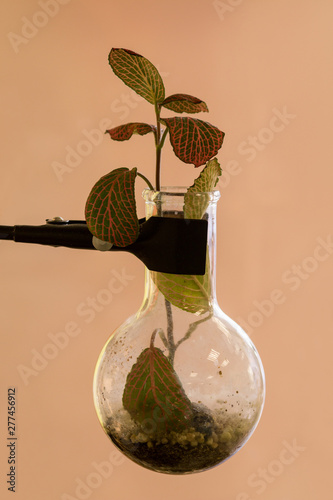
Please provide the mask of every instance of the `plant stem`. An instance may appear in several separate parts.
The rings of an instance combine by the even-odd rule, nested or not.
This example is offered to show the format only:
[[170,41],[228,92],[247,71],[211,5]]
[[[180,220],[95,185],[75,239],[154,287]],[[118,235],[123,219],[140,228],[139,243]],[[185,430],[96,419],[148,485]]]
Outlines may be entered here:
[[164,344],[165,346],[167,342],[167,346],[169,353],[168,357],[171,364],[173,367],[176,351],[181,344],[188,339],[189,339],[192,334],[200,324],[206,321],[212,317],[213,313],[211,312],[205,317],[198,320],[194,322],[189,325],[188,329],[183,338],[181,338],[176,344],[174,340],[173,324],[172,311],[170,302],[165,298],[165,304],[167,312],[167,340],[162,338]]
[[160,180],[161,174],[160,176],[161,166],[161,133],[160,112],[160,107],[158,103],[156,103],[155,106],[155,110],[157,126],[156,131],[156,162],[155,183],[155,187],[156,191],[160,191],[161,186],[160,185]]
[[211,311],[207,316],[190,324],[188,329],[186,333],[183,338],[178,341],[176,345],[175,343],[175,351],[179,346],[179,345],[189,338],[193,332],[194,332],[198,325],[206,321],[212,317],[213,313]]
[[163,343],[166,349],[167,348],[168,350],[168,343],[164,332],[162,328],[158,329],[158,332],[159,336]]
[[158,327],[157,329],[154,330],[151,337],[150,344],[150,349],[153,349],[154,348],[154,344],[155,338],[157,334],[159,331]]
[[160,170],[161,164],[160,166],[161,160],[161,150],[157,145],[156,152],[156,176],[155,183],[156,191],[160,191],[161,186],[160,185]]
[[161,150],[163,146],[167,135],[168,133],[168,129],[167,127],[164,131],[160,141],[160,148]]
[[147,184],[149,188],[149,189],[154,190],[153,186],[149,180],[149,179],[139,172],[137,172],[137,175],[143,179]]
[[171,305],[169,301],[165,298],[165,304],[167,316],[167,340],[168,344],[169,356],[168,356],[171,363],[173,365],[174,356],[175,352],[175,346],[173,330],[173,321]]

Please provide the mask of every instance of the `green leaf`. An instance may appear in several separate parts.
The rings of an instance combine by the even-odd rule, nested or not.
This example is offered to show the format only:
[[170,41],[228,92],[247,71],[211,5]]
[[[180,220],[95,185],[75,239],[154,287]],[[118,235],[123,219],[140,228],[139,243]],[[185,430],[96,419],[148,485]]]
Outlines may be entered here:
[[168,127],[170,134],[170,141],[177,157],[182,161],[186,163],[193,163],[196,168],[204,164],[210,159],[217,154],[222,145],[225,134],[216,127],[208,123],[201,120],[188,117],[174,117],[172,118],[165,118],[162,120]]
[[[202,193],[211,192],[215,188],[220,177],[222,173],[222,169],[217,159],[218,158],[214,158],[209,160],[197,179],[194,181],[193,185],[189,187],[185,196],[185,205],[187,204],[186,197],[188,193]],[[188,218],[201,218],[202,214],[200,217],[185,217]]]
[[152,341],[150,347],[144,350],[139,356],[127,377],[126,383],[123,395],[123,406],[130,414],[134,421],[141,424],[149,430],[153,430],[157,433],[164,433],[175,429],[175,431],[185,429],[189,425],[192,414],[192,406],[184,391],[176,373],[168,359],[159,348],[154,347]]
[[127,140],[131,138],[133,134],[137,134],[142,136],[147,134],[151,132],[155,133],[156,127],[148,124],[135,122],[136,123],[130,123],[118,126],[114,128],[108,130],[105,132],[110,134],[111,139],[118,141],[123,141]]
[[152,274],[153,280],[160,291],[171,304],[181,309],[191,313],[203,314],[209,310],[210,282],[208,254],[207,256],[206,265],[206,272],[204,276],[188,275],[176,275],[165,273],[156,272]]
[[113,48],[109,55],[109,62],[115,74],[128,86],[150,103],[155,105],[155,104],[163,102],[165,95],[165,91],[163,81],[156,67],[148,60],[142,56],[130,50],[119,48]]
[[95,184],[90,193],[87,200],[85,210],[85,215],[88,227],[91,233],[100,240],[107,241],[118,246],[123,247],[131,244],[137,239],[139,232],[139,222],[136,212],[136,208],[134,186],[137,173],[137,168],[130,169],[123,167],[114,170],[104,176]]
[[[193,185],[187,189],[184,199],[184,217],[190,219],[201,219],[205,213],[209,203],[209,194],[215,187],[222,172],[220,165],[216,157],[210,160],[209,160],[197,179],[195,180]],[[194,195],[196,193],[201,193],[200,197]],[[207,196],[203,196],[205,192]]]
[[174,94],[165,99],[161,105],[162,106],[175,112],[180,113],[186,112],[187,113],[208,112],[208,108],[205,102],[197,98],[190,95],[184,94]]

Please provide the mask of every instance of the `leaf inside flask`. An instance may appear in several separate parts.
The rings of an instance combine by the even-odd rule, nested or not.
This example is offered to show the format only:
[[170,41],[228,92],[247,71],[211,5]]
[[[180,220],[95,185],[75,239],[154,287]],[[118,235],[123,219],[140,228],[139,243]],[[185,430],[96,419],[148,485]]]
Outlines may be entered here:
[[172,430],[179,431],[186,428],[189,424],[192,416],[192,406],[190,401],[186,395],[179,379],[170,362],[160,349],[153,346],[153,337],[150,347],[142,351],[127,377],[126,383],[123,395],[123,403],[124,407],[130,414],[134,421],[141,424],[144,430],[151,433],[162,434]]

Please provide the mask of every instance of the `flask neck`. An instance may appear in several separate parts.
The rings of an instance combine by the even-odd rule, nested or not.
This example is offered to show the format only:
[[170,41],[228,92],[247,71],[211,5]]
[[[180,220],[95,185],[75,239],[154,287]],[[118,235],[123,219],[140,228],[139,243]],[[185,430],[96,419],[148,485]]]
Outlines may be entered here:
[[211,311],[217,303],[216,294],[216,208],[220,195],[219,191],[203,192],[187,192],[186,188],[166,188],[162,191],[145,190],[142,195],[145,201],[146,215],[147,219],[153,216],[164,217],[173,217],[188,219],[204,219],[208,221],[207,240],[206,271],[204,276],[173,275],[145,270],[145,294],[143,306],[150,307],[160,301],[166,299],[172,304],[178,306],[182,309],[192,313],[202,314],[204,312]]

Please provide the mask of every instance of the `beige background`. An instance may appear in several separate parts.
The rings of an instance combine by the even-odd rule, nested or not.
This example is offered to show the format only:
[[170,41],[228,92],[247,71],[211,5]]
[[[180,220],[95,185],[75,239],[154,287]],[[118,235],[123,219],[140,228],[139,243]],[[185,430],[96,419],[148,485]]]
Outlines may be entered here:
[[[210,108],[209,120],[227,133],[219,158],[224,170],[218,214],[218,250],[217,293],[222,310],[246,326],[262,357],[267,377],[267,398],[262,420],[248,445],[225,464],[205,473],[180,478],[152,473],[122,458],[101,430],[92,402],[92,378],[97,357],[111,331],[139,308],[143,290],[143,265],[127,253],[112,255],[1,242],[1,293],[0,498],[14,498],[5,485],[8,465],[6,397],[8,386],[17,388],[17,500],[117,499],[234,500],[307,500],[330,497],[332,490],[332,282],[333,278],[332,217],[332,43],[333,3],[329,0],[180,0],[156,1],[2,0],[0,22],[1,66],[1,141],[0,224],[39,224],[49,217],[82,218],[85,200],[95,180],[117,166],[136,166],[153,178],[153,148],[150,136],[118,144],[93,132],[96,145],[82,143],[93,130],[130,121],[153,120],[151,105],[139,99],[113,75],[106,58],[111,47],[126,47],[143,54],[158,67],[164,78],[167,93],[186,92],[204,99]],[[175,158],[167,142],[163,156],[162,184],[190,184],[197,172]],[[90,298],[96,298],[116,270],[123,276],[118,293],[92,317],[82,316]],[[52,336],[65,331],[68,344],[62,349],[52,348]],[[72,149],[81,151],[74,166],[66,156]],[[110,464],[103,477],[95,469],[104,461]],[[49,359],[32,368],[43,351]],[[60,175],[59,163],[67,169]]]

